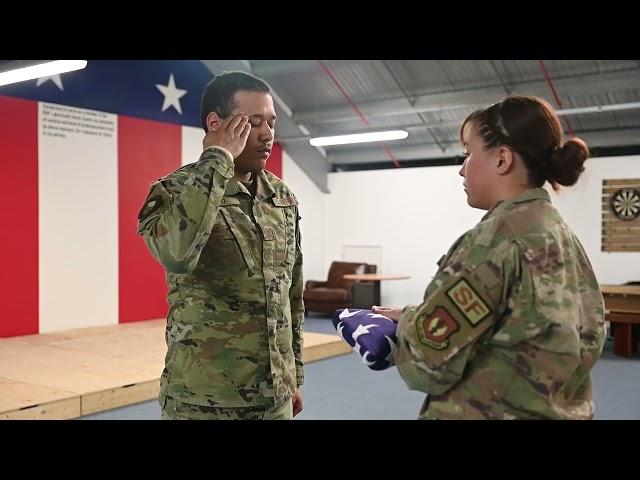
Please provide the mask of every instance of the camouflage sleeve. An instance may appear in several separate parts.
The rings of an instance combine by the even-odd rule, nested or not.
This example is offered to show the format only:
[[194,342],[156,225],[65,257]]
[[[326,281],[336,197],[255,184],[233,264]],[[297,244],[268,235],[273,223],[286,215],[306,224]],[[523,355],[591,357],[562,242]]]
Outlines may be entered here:
[[150,191],[138,216],[138,234],[142,235],[145,242],[155,258],[170,272],[179,273],[188,273],[193,270],[209,237],[215,221],[221,198],[224,194],[227,182],[234,174],[234,158],[225,150],[217,147],[205,150],[195,164],[179,169],[151,186]]
[[471,248],[464,259],[459,259],[451,266],[439,271],[427,289],[428,294],[422,304],[405,308],[398,324],[398,346],[395,356],[396,366],[409,388],[436,395],[442,394],[453,387],[461,378],[468,363],[475,353],[478,343],[489,337],[484,332],[489,332],[505,308],[510,284],[512,280],[513,264],[517,256],[517,247],[506,241],[505,244],[491,250],[484,247]]
[[301,218],[296,209],[296,259],[293,270],[292,284],[289,291],[291,310],[293,341],[293,345],[296,367],[296,379],[298,387],[304,383],[303,362],[302,353],[303,349],[303,328],[304,318],[303,285],[304,287],[302,270],[303,262],[303,256],[301,246],[301,236],[299,226],[299,221]]

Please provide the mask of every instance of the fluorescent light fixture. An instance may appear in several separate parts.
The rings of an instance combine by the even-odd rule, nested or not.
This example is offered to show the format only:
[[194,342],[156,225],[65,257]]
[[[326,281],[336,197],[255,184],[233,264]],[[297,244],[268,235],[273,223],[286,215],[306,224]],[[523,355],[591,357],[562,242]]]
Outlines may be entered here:
[[87,64],[87,60],[58,60],[15,69],[0,73],[0,86],[19,82],[68,72],[85,68]]
[[403,139],[408,137],[408,132],[403,130],[394,130],[392,131],[388,131],[370,132],[366,133],[314,138],[310,139],[309,142],[312,146],[322,146],[337,145],[359,143]]

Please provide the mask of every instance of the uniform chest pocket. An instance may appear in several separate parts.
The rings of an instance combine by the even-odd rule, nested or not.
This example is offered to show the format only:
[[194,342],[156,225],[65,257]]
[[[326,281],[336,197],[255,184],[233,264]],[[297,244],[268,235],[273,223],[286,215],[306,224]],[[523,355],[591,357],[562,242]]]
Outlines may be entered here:
[[[235,241],[234,247],[239,250],[249,271],[253,269],[255,265],[254,256],[250,245],[250,241],[254,241],[255,232],[251,232],[249,228],[245,225],[242,225],[246,228],[241,228],[234,218],[234,215],[224,207],[220,208],[220,212],[225,222]],[[232,252],[220,252],[228,256],[233,257]]]
[[274,210],[276,234],[276,247],[275,264],[288,269],[293,268],[296,258],[296,244],[297,202],[294,198],[282,199],[274,198],[274,203],[276,207]]

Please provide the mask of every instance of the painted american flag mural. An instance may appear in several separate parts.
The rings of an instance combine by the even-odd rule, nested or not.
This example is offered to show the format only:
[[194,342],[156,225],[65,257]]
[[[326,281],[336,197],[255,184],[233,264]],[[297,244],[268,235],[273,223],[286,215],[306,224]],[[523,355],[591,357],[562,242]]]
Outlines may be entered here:
[[[84,70],[0,87],[0,161],[3,187],[0,191],[0,251],[4,254],[5,264],[0,273],[0,337],[39,333],[160,318],[166,315],[166,287],[163,270],[149,254],[142,240],[135,232],[138,212],[151,182],[179,167],[198,160],[204,133],[199,121],[201,93],[213,75],[200,61],[140,61],[90,60]],[[276,143],[266,168],[278,176],[282,176],[282,150]]]

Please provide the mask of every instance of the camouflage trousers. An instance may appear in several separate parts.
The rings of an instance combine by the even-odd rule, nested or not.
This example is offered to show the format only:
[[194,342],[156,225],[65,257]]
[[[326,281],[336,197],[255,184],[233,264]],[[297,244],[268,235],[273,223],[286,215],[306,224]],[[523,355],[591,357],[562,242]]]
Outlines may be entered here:
[[160,400],[161,408],[161,418],[164,420],[291,420],[293,417],[293,407],[291,398],[282,404],[274,407],[262,406],[231,408],[210,407],[191,404],[178,401],[171,397],[166,397]]

